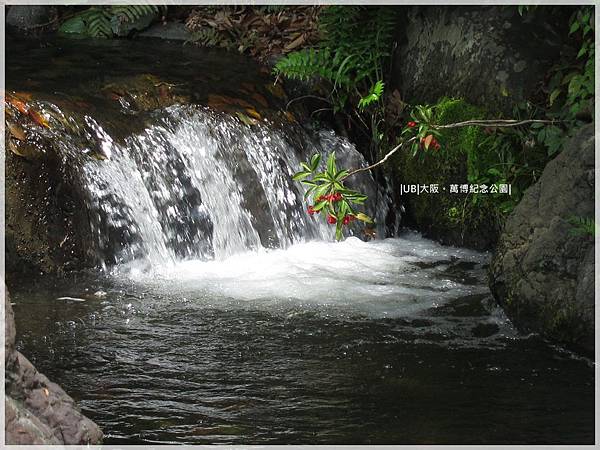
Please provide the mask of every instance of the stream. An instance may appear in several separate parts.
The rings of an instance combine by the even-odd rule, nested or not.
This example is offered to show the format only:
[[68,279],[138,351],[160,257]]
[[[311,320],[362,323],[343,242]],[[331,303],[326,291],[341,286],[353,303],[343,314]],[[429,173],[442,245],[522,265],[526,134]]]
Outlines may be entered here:
[[[34,92],[51,125],[48,129],[27,129],[58,152],[69,176],[75,178],[89,218],[89,249],[97,268],[56,277],[48,275],[18,281],[9,286],[16,318],[18,348],[49,378],[60,385],[104,431],[106,444],[174,443],[205,444],[592,444],[594,440],[594,368],[592,362],[533,335],[518,332],[493,300],[485,279],[490,254],[443,246],[399,227],[402,211],[394,207],[387,187],[364,173],[353,181],[353,187],[369,194],[367,212],[377,219],[377,238],[364,243],[359,227],[351,228],[342,242],[334,243],[332,228],[305,213],[304,188],[290,179],[300,163],[316,151],[325,154],[335,149],[340,164],[355,168],[368,164],[350,142],[329,130],[285,120],[285,101],[268,87],[269,76],[253,63],[237,55],[157,42],[58,42],[42,47],[29,43],[7,44],[7,89]],[[159,104],[142,108],[140,98],[114,87],[118,80],[151,71],[153,86],[175,86],[167,95],[159,89]],[[237,119],[254,111],[261,120],[250,126]],[[246,111],[243,116],[227,109],[233,105]]]

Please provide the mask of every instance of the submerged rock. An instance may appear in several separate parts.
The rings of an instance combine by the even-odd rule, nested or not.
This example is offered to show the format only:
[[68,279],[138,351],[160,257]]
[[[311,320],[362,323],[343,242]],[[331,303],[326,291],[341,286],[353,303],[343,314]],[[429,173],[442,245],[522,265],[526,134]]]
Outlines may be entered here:
[[15,325],[13,312],[8,293],[6,291],[5,302],[5,421],[6,445],[30,445],[34,444],[57,445],[63,444],[70,445],[95,444],[101,443],[103,435],[98,426],[79,411],[73,399],[58,386],[37,370],[15,347]]
[[574,344],[588,351],[594,350],[594,237],[573,224],[579,220],[594,219],[594,125],[588,125],[569,141],[560,155],[548,164],[538,182],[527,190],[522,200],[509,217],[492,261],[490,273],[490,286],[496,298],[516,324],[523,329],[536,331],[546,336],[568,344]]

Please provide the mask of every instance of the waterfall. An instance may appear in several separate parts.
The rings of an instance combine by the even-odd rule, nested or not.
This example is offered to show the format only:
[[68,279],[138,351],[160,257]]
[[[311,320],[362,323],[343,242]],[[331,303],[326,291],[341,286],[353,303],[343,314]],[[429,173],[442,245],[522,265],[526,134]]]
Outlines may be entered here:
[[[323,155],[335,150],[340,166],[354,168],[367,165],[364,159],[349,141],[327,130],[311,131],[298,126],[280,127],[265,123],[249,126],[242,124],[236,117],[216,112],[204,107],[176,105],[149,113],[141,130],[133,131],[121,139],[114,138],[97,120],[85,115],[85,148],[72,149],[78,145],[75,139],[61,139],[64,154],[79,154],[79,177],[85,195],[95,251],[101,263],[111,265],[136,260],[157,264],[185,259],[223,259],[237,253],[264,248],[285,248],[294,244],[311,240],[334,240],[334,230],[319,217],[307,215],[303,185],[291,179],[301,163],[317,151]],[[366,212],[383,224],[390,200],[369,174],[362,174],[351,181],[351,186],[370,196]],[[106,159],[80,158],[90,148],[97,149]],[[361,231],[356,226],[347,233],[357,234]],[[378,232],[381,237],[385,229],[380,224]]]

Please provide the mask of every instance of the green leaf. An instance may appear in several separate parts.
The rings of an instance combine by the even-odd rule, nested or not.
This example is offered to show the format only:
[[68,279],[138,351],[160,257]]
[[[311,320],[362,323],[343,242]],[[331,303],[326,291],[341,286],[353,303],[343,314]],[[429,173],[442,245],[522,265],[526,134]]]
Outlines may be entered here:
[[[337,173],[335,177],[336,180],[340,180],[347,176],[349,172],[348,170],[344,169]],[[342,189],[341,187],[340,189]]]
[[251,126],[255,125],[259,122],[255,119],[250,117],[244,113],[237,111],[236,114],[241,121],[246,125]]
[[330,184],[322,184],[322,185],[316,188],[313,195],[315,199],[321,196],[326,194],[329,190],[330,188]]
[[581,24],[577,21],[574,21],[571,26],[569,31],[569,35],[573,34],[574,33],[579,29],[580,25]]
[[352,54],[347,56],[339,67],[339,68],[335,77],[334,82],[334,89],[341,83],[339,83],[345,67],[349,62],[349,61],[356,55]]
[[554,89],[550,95],[549,99],[549,103],[551,107],[552,106],[557,97],[561,94],[562,91],[559,89],[555,89],[555,91]]
[[82,35],[87,33],[87,27],[82,17],[80,16],[76,16],[63,22],[59,28],[59,33],[64,34],[75,34]]
[[322,173],[315,175],[313,179],[316,181],[321,181],[328,182],[332,181],[330,180],[332,179],[325,174]]
[[311,159],[311,167],[312,171],[315,171],[317,168],[320,162],[321,156],[318,152],[317,154],[313,155]]
[[292,179],[295,181],[301,181],[308,177],[310,174],[310,172],[302,171],[303,172],[298,172],[292,176]]
[[378,80],[370,89],[369,93],[365,96],[360,99],[358,106],[362,110],[371,104],[379,101],[383,94],[384,84],[382,80]]
[[335,152],[331,152],[328,157],[327,164],[327,171],[329,176],[334,177],[335,177],[336,171],[336,163]]
[[326,206],[328,202],[326,201],[323,201],[316,203],[313,208],[316,211],[320,211]]
[[373,223],[373,221],[370,217],[363,213],[358,213],[356,216],[357,219],[363,222],[368,223]]
[[342,224],[338,221],[336,224],[336,240],[339,241],[343,239]]

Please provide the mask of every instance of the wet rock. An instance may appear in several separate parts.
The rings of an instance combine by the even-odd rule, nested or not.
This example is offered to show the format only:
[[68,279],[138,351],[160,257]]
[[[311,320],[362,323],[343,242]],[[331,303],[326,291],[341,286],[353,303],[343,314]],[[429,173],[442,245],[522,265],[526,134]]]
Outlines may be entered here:
[[154,38],[168,40],[187,41],[192,39],[192,35],[183,23],[171,22],[165,23],[158,23],[149,27],[148,29],[138,34],[137,37]]
[[400,89],[403,99],[411,103],[434,103],[443,96],[451,96],[463,98],[476,105],[510,112],[515,102],[528,97],[544,77],[548,68],[559,58],[561,45],[568,33],[565,20],[557,17],[550,7],[540,7],[531,14],[520,16],[516,6],[450,6],[446,7],[430,6],[410,8],[402,28],[404,32],[401,44],[395,54],[393,79]]
[[594,347],[594,237],[588,234],[577,232],[572,222],[574,217],[594,219],[594,129],[592,124],[583,128],[565,146],[561,154],[548,164],[538,182],[527,190],[522,200],[509,217],[491,264],[490,275],[490,286],[496,298],[516,324],[522,329],[537,331],[548,337],[592,351]]
[[[82,204],[81,192],[71,180],[56,153],[50,149],[39,158],[31,161],[12,152],[6,152],[6,175],[5,179],[6,207],[6,226],[5,231],[6,253],[6,274],[9,285],[13,278],[34,273],[58,273],[91,265],[91,260],[85,249],[90,247],[85,236],[89,237],[89,221],[84,210],[75,206]],[[5,136],[5,142],[9,148],[9,137]]]
[[494,335],[499,332],[499,325],[492,323],[480,323],[471,329],[471,333],[472,333],[474,337],[482,338],[486,338]]
[[5,297],[5,324],[6,328],[5,345],[5,421],[6,444],[14,445],[28,445],[37,444],[54,445],[65,444],[69,445],[98,444],[102,441],[102,433],[98,426],[80,412],[75,403],[59,386],[37,371],[35,367],[21,354],[15,349],[15,330],[14,317],[8,291]]
[[51,19],[54,13],[52,7],[47,5],[11,5],[6,14],[6,25],[8,30],[20,34],[29,34],[41,29],[43,25],[48,23]]

